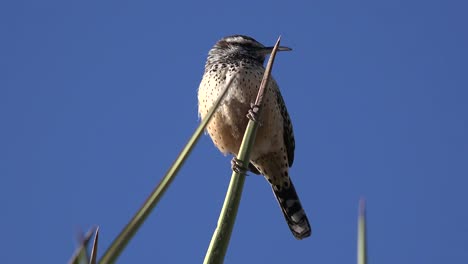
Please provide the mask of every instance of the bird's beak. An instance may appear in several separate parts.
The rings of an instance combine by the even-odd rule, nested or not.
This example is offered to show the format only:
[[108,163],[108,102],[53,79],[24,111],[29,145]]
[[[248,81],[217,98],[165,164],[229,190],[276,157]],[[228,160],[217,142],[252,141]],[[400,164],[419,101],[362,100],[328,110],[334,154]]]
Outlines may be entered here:
[[[292,49],[288,47],[283,46],[279,46],[278,49],[278,51],[291,51]],[[273,49],[273,48],[274,47],[270,48]]]
[[[292,49],[288,47],[283,46],[279,46],[277,50],[280,51],[291,51]],[[264,49],[263,47],[263,51],[266,53],[264,54],[270,54],[274,47],[266,47]]]

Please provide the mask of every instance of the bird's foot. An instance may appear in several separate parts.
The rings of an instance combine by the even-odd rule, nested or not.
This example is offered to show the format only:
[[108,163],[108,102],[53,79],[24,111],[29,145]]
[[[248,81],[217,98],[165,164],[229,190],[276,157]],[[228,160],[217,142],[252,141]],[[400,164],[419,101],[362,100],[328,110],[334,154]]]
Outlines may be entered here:
[[248,118],[253,121],[256,122],[258,122],[258,116],[259,106],[254,104],[253,102],[251,105],[251,107],[248,112],[247,117]]
[[244,167],[241,160],[240,160],[235,157],[233,157],[231,161],[231,167],[234,172],[239,173],[246,174],[247,170],[248,169]]

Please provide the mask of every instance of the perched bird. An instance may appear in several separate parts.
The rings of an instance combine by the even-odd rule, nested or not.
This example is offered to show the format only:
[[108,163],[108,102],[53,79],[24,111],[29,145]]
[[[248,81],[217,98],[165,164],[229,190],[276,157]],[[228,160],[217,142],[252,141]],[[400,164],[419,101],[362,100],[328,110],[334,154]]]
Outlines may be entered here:
[[[203,77],[198,90],[198,108],[199,116],[203,119],[217,99],[228,80],[234,78],[230,88],[217,111],[208,125],[207,130],[216,147],[223,153],[237,156],[239,149],[248,121],[246,115],[255,101],[265,69],[263,66],[266,56],[270,54],[274,47],[266,47],[250,37],[241,35],[232,35],[219,40],[209,52]],[[271,79],[264,95],[261,114],[259,118],[260,124],[251,154],[249,169],[254,173],[263,175],[271,185],[274,194],[281,208],[290,230],[297,239],[302,239],[311,235],[311,229],[308,221],[288,172],[289,167],[293,164],[295,144],[293,130],[290,118],[278,86],[275,80]],[[278,51],[287,51],[292,49],[285,47],[279,47]]]

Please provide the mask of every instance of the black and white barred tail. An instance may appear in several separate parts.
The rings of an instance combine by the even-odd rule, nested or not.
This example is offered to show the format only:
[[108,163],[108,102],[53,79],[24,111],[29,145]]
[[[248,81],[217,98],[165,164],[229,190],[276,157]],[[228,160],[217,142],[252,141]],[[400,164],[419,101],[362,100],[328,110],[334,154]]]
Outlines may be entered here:
[[272,185],[273,192],[277,200],[286,220],[289,227],[294,236],[299,240],[311,236],[311,228],[307,217],[303,209],[298,196],[294,186],[291,181],[289,186],[281,188],[277,188],[276,186]]

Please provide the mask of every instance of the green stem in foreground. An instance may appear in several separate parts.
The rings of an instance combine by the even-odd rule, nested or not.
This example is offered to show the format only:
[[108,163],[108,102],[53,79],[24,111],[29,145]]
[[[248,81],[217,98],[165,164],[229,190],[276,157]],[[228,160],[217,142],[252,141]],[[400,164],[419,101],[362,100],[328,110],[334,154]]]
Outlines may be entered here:
[[[224,259],[229,243],[239,206],[245,179],[245,172],[241,173],[233,172],[222,209],[218,220],[218,224],[211,241],[204,260],[204,264],[216,264],[223,263]],[[238,154],[237,159],[241,161],[243,168],[248,168],[250,157],[250,153],[254,143],[259,120],[256,122],[249,120]],[[262,100],[264,91],[267,86],[270,79],[272,65],[281,39],[279,37],[271,53],[259,90],[255,105],[258,106],[257,118],[260,119]]]
[[360,264],[366,264],[367,262],[367,251],[366,230],[366,217],[365,200],[361,198],[359,206],[358,228],[358,236],[357,257],[357,263]]

